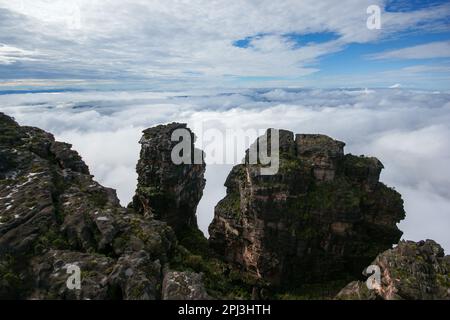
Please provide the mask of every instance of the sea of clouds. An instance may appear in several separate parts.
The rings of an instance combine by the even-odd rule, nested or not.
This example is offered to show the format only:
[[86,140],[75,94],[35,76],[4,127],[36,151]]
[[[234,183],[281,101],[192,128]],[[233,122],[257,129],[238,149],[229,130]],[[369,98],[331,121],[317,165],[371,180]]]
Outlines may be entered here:
[[[298,133],[322,133],[347,143],[346,152],[358,155],[362,154],[378,157],[385,166],[381,180],[401,193],[405,201],[406,219],[399,224],[405,239],[416,241],[429,238],[438,241],[450,252],[450,93],[397,89],[344,89],[328,90],[300,89],[244,89],[228,91],[214,90],[190,92],[150,92],[138,91],[37,93],[0,95],[0,111],[14,117],[20,124],[36,126],[53,133],[58,140],[69,142],[82,156],[99,182],[106,186],[116,188],[123,206],[129,202],[135,190],[136,180],[135,166],[139,156],[140,147],[138,143],[142,130],[158,124],[176,121],[186,123],[192,128],[214,128],[224,132],[228,129],[256,129],[277,128],[288,129]],[[207,228],[213,217],[215,204],[225,195],[224,181],[233,165],[207,165],[206,177],[207,182],[205,191],[197,212],[200,227],[207,235]]]

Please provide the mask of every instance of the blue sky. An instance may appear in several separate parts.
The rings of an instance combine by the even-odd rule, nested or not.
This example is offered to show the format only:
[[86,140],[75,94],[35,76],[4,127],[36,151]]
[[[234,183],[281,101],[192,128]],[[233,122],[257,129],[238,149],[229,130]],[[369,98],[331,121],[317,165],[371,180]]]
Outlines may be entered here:
[[[188,88],[221,87],[398,87],[440,90],[450,90],[450,3],[444,0],[420,1],[347,0],[339,1],[288,0],[282,1],[216,1],[118,1],[78,0],[66,1],[22,0],[14,1],[0,0],[0,91],[23,89],[43,90],[50,88],[179,90]],[[381,30],[370,30],[365,26],[369,15],[366,10],[369,5],[378,5],[381,10]]]

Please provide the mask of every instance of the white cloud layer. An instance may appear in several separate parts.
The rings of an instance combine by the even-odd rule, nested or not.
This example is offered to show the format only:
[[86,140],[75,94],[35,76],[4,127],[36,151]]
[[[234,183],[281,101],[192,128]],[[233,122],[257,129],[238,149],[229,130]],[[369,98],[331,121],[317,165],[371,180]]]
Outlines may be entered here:
[[[142,130],[153,125],[175,121],[186,122],[193,129],[201,123],[206,128],[247,128],[263,129],[271,127],[288,129],[298,133],[324,133],[347,143],[346,152],[377,156],[386,167],[382,175],[382,181],[397,189],[404,198],[407,217],[400,225],[406,239],[419,240],[432,237],[450,251],[450,147],[450,93],[441,92],[411,91],[397,88],[381,90],[285,90],[279,89],[243,90],[228,92],[92,92],[49,94],[0,95],[0,111],[13,116],[22,124],[37,126],[54,133],[59,140],[71,142],[90,167],[97,180],[103,184],[117,189],[122,204],[126,205],[134,192],[136,183],[135,167],[139,154],[138,142]],[[231,166],[208,166],[206,174],[207,184],[204,197],[199,206],[198,215],[200,227],[205,231],[213,215],[213,207],[224,194],[223,184]]]
[[34,54],[32,51],[25,50],[11,46],[2,44],[0,42],[0,64],[4,64],[8,65],[13,63],[17,61],[34,61],[34,59],[30,57]]
[[445,58],[450,58],[450,41],[442,41],[440,42],[434,42],[415,46],[394,50],[384,52],[377,54],[371,56],[372,59],[422,59]]

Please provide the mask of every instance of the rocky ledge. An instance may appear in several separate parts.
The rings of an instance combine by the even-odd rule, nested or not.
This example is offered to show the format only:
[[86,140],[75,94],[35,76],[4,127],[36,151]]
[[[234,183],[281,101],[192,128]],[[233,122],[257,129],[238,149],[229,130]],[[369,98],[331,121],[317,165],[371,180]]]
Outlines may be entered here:
[[[274,176],[262,176],[259,172],[260,165],[241,164],[233,169],[226,182],[227,196],[217,205],[209,242],[198,229],[195,211],[204,189],[204,162],[175,164],[171,161],[172,133],[177,129],[186,129],[191,138],[189,155],[204,157],[202,151],[194,148],[194,134],[183,124],[174,123],[145,130],[141,140],[142,150],[137,166],[138,182],[135,196],[127,209],[121,206],[114,190],[102,186],[94,180],[87,166],[69,144],[57,142],[51,134],[37,128],[20,126],[11,118],[0,113],[0,299],[289,299],[332,298],[351,280],[362,280],[360,271],[370,263],[379,265],[382,272],[382,284],[370,292],[364,289],[363,282],[352,282],[339,293],[338,299],[361,298],[448,299],[449,281],[448,259],[438,245],[430,241],[418,243],[402,242],[394,249],[390,250],[402,235],[395,224],[404,217],[403,203],[398,193],[378,181],[382,165],[377,159],[343,154],[344,144],[322,135],[295,135],[287,131],[280,131],[280,171]],[[74,268],[79,270],[80,287],[75,287],[67,284]]]

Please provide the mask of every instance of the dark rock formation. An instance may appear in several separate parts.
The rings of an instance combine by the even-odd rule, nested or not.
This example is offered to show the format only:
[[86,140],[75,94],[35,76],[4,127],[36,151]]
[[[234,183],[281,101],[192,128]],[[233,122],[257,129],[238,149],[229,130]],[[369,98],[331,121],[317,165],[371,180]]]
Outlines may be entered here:
[[[401,234],[395,224],[404,217],[403,204],[400,195],[378,181],[382,165],[377,159],[344,155],[342,143],[320,135],[294,135],[288,131],[280,131],[280,171],[274,175],[260,175],[261,165],[242,164],[233,168],[226,182],[227,196],[217,205],[209,243],[197,227],[195,212],[205,184],[203,152],[194,148],[194,134],[182,124],[160,126],[143,131],[141,156],[137,168],[139,177],[137,190],[132,203],[128,208],[121,207],[114,190],[102,186],[93,180],[86,165],[69,144],[57,142],[51,134],[37,128],[19,126],[14,120],[0,112],[0,299],[250,299],[305,297],[334,297],[337,293],[335,281],[339,282],[339,289],[359,275],[362,268],[369,264],[378,254],[398,242]],[[340,293],[339,298],[429,299],[449,297],[449,259],[433,241],[418,244],[402,243],[395,249],[385,252],[374,261],[383,271],[383,282],[379,291],[365,292],[363,283],[353,282]],[[172,148],[179,144],[170,140],[175,129],[186,130],[191,139],[183,156],[194,163],[174,164],[171,158]],[[67,285],[73,267],[79,268],[81,284],[79,289]],[[293,287],[302,289],[302,294],[295,293]],[[321,294],[314,294],[318,284]]]
[[[395,224],[404,218],[403,201],[398,193],[378,181],[383,165],[375,158],[359,157],[343,153],[343,143],[322,135],[295,135],[288,131],[279,131],[280,141],[280,169],[276,175],[260,175],[260,165],[243,164],[235,166],[226,181],[227,195],[215,208],[215,217],[209,228],[211,246],[228,261],[260,278],[285,288],[300,287],[306,283],[322,283],[326,281],[344,279],[355,275],[381,252],[398,242],[402,233]],[[269,139],[268,134],[258,139]]]
[[372,300],[376,299],[391,300],[407,299],[408,300],[421,300],[450,299],[450,256],[444,256],[444,251],[439,244],[431,240],[427,240],[416,243],[411,241],[402,241],[393,249],[388,250],[377,256],[377,258],[371,264],[380,267],[381,282],[372,286],[370,291],[365,282],[357,281],[352,282],[339,292],[336,299],[358,300]]
[[[55,141],[52,135],[37,128],[21,127],[12,119],[0,113],[0,298],[79,299],[159,299],[162,276],[162,266],[169,261],[170,254],[177,243],[172,229],[163,222],[146,218],[120,206],[114,190],[103,187],[93,180],[87,167],[76,152],[70,149],[70,145]],[[69,265],[76,265],[81,269],[81,290],[70,290],[65,284],[69,276],[66,272]]]
[[[167,125],[162,125],[145,130],[140,142],[142,146],[139,161],[137,165],[138,185],[133,201],[133,206],[136,211],[166,222],[178,233],[188,228],[197,229],[196,208],[202,196],[205,183],[204,175],[205,169],[205,164],[203,160],[203,152],[194,147],[195,135],[183,124],[174,123]],[[191,141],[187,141],[189,149],[185,150],[188,163],[176,164],[171,159],[172,150],[180,141],[172,141],[172,133],[179,129],[187,131]],[[196,162],[200,158],[200,163]]]
[[[234,272],[230,275],[230,267],[211,253],[206,239],[196,226],[195,209],[200,198],[204,184],[203,173],[205,168],[202,157],[202,152],[192,147],[191,151],[200,155],[200,164],[174,166],[170,160],[171,132],[176,128],[186,128],[185,125],[174,124],[146,130],[142,142],[143,146],[142,155],[138,165],[139,177],[138,192],[134,199],[134,207],[122,208],[114,190],[102,186],[94,181],[82,159],[68,144],[56,142],[51,134],[36,128],[19,126],[14,120],[0,113],[0,219],[0,299],[201,299],[208,299],[213,297],[233,299],[250,297],[252,284],[243,280],[240,273]],[[81,284],[80,289],[67,286],[73,267],[79,268]],[[177,229],[179,242],[172,228],[167,223],[155,218],[164,219]]]

